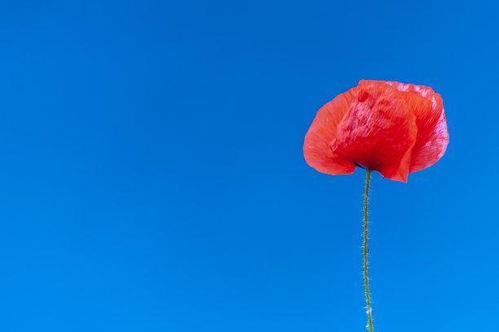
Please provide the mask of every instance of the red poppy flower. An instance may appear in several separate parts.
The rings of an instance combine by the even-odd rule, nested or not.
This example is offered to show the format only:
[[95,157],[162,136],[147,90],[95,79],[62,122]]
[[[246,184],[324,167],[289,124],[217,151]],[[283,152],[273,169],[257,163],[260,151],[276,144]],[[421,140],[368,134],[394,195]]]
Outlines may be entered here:
[[378,171],[385,177],[393,180],[406,182],[409,173],[415,172],[431,166],[443,156],[448,143],[448,131],[441,97],[430,88],[425,86],[385,81],[364,80],[359,82],[359,85],[339,95],[320,109],[306,135],[304,145],[304,155],[308,164],[320,172],[336,175],[353,173],[357,166]]

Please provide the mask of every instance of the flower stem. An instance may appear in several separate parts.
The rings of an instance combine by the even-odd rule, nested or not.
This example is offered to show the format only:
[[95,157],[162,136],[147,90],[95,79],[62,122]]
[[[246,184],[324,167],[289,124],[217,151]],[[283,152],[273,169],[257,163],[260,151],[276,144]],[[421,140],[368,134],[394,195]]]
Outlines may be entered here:
[[368,332],[373,332],[374,330],[372,314],[371,297],[369,287],[369,276],[368,269],[369,271],[368,256],[369,252],[368,243],[368,200],[370,185],[371,175],[371,171],[367,169],[366,173],[364,190],[363,197],[363,242],[362,246],[363,260],[363,275],[365,296],[366,302],[367,326]]

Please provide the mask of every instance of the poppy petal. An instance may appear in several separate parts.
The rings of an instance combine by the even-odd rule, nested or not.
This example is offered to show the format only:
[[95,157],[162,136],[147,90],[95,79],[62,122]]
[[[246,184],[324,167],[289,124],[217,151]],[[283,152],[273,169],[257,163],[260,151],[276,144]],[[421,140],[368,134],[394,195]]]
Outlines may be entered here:
[[356,87],[346,92],[341,94],[320,108],[305,137],[304,145],[303,149],[306,162],[313,168],[323,173],[335,175],[348,174],[353,173],[356,167],[353,162],[342,157],[333,152],[330,147],[331,142],[336,138],[337,127],[350,107],[351,102],[355,100],[356,96]]
[[449,138],[442,98],[429,87],[419,85],[407,84],[395,82],[386,82],[401,91],[413,92],[424,98],[427,102],[423,103],[419,102],[414,104],[413,111],[416,117],[416,123],[418,128],[418,132],[415,145],[412,154],[410,172],[415,172],[426,168],[437,162],[444,154],[448,144]]
[[334,152],[366,168],[379,171],[384,177],[394,180],[406,182],[410,169],[412,149],[416,141],[417,130],[415,116],[404,98],[404,94],[393,87],[380,81],[360,81],[359,86],[358,99],[352,103],[348,112],[338,126],[336,138],[331,147]]

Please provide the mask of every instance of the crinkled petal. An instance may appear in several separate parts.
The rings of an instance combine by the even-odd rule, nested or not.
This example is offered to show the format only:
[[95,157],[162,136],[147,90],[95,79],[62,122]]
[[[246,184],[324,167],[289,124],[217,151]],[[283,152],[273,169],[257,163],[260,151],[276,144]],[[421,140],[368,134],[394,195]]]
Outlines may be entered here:
[[417,129],[414,115],[405,99],[404,94],[391,86],[380,81],[360,81],[356,102],[351,103],[349,110],[337,128],[336,139],[331,144],[332,151],[357,164],[369,169],[379,171],[384,177],[394,180],[406,182],[410,169],[412,150],[416,141]]
[[304,145],[303,149],[306,162],[313,168],[323,173],[335,175],[348,174],[353,173],[356,167],[353,162],[342,157],[333,152],[330,147],[330,143],[336,138],[337,127],[340,122],[349,109],[351,102],[355,100],[356,96],[356,87],[346,92],[341,94],[320,108],[305,137]]
[[411,106],[416,117],[416,123],[418,128],[418,132],[415,147],[414,145],[411,161],[410,172],[415,172],[429,167],[438,161],[444,154],[448,144],[449,138],[442,98],[429,87],[419,85],[407,84],[395,82],[386,82],[395,87],[400,91],[406,91],[408,95],[414,93],[425,99],[426,102],[418,102]]

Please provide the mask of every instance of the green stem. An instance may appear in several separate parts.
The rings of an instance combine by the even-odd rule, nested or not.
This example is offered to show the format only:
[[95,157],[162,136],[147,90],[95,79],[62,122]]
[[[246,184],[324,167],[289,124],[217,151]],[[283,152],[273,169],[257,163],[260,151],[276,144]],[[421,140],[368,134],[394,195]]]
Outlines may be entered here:
[[372,314],[371,298],[370,294],[369,285],[369,276],[368,269],[369,271],[368,256],[369,251],[368,244],[368,200],[370,185],[371,175],[371,171],[367,169],[366,173],[364,190],[363,197],[363,243],[362,247],[363,259],[363,275],[364,285],[366,304],[367,324],[367,328],[369,332],[373,332],[374,330]]

